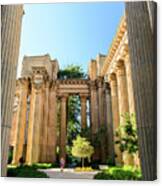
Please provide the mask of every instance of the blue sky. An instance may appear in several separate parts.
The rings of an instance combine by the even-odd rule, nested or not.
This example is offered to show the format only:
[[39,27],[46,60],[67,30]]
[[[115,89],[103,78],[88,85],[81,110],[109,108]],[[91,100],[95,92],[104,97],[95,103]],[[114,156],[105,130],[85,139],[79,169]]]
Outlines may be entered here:
[[[91,59],[96,57],[98,53],[107,54],[109,47],[110,46],[117,29],[119,23],[122,15],[124,14],[124,3],[120,2],[107,2],[103,3],[65,3],[43,4],[26,4],[24,7],[25,14],[23,17],[20,52],[19,63],[20,64],[22,63],[22,59],[24,55],[43,55],[49,53],[52,59],[56,58],[58,59],[60,68],[64,68],[69,64],[81,65],[86,73],[88,67],[88,63]],[[21,65],[19,65],[18,76],[20,73]]]

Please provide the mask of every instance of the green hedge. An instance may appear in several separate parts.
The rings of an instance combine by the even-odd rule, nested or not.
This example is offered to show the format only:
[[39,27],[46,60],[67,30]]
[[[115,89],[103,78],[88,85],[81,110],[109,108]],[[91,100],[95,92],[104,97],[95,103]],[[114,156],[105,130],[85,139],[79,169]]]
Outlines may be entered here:
[[99,173],[94,176],[94,179],[107,180],[141,180],[142,177],[141,172],[140,170],[132,168],[133,167],[111,167]]
[[21,166],[17,167],[8,167],[7,173],[7,177],[18,177],[33,178],[48,178],[48,176],[44,173],[37,170],[37,168],[30,166]]
[[30,166],[36,169],[44,169],[55,168],[59,167],[59,165],[52,163],[37,163],[33,164]]

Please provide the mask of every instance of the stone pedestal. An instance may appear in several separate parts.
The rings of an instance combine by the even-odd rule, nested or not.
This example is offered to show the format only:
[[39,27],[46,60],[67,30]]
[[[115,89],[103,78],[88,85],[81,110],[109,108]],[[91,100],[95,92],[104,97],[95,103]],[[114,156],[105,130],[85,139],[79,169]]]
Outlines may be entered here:
[[81,128],[84,129],[87,127],[87,118],[86,115],[87,117],[86,112],[87,104],[86,106],[87,102],[87,96],[85,95],[80,95],[81,103]]
[[[119,111],[118,98],[118,94],[117,81],[116,76],[115,74],[111,74],[109,77],[109,81],[111,89],[111,93],[112,107],[113,124],[114,138],[114,142],[118,139],[115,134],[116,129],[119,127]],[[121,165],[122,163],[122,154],[121,152],[118,144],[114,144],[115,150],[115,160],[116,164],[117,164]]]
[[1,145],[2,143],[1,150],[1,165],[2,169],[1,174],[2,176],[6,176],[8,152],[9,146],[9,140],[11,124],[12,111],[13,99],[15,89],[16,79],[16,68],[18,61],[19,50],[20,40],[21,27],[23,12],[23,6],[21,5],[2,5],[1,8]]
[[67,98],[69,98],[65,95],[61,97],[61,121],[60,126],[61,124],[60,129],[60,159],[63,158],[64,158],[65,161],[66,159],[66,135],[67,119]]
[[28,87],[28,80],[24,79],[19,79],[18,82],[20,91],[19,98],[19,104],[17,110],[16,121],[15,128],[16,126],[15,133],[15,143],[13,153],[13,157],[12,164],[16,164],[16,166],[19,162],[20,158],[22,158],[23,154],[23,150],[25,134],[25,131],[27,119],[26,117],[27,115],[27,105]]

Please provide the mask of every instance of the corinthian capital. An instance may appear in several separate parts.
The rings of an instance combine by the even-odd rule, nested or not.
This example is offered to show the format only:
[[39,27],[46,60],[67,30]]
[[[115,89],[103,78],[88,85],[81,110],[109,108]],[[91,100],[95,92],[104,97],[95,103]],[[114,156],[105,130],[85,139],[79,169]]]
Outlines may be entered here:
[[104,79],[104,78],[100,76],[97,78],[97,84],[100,89],[103,85]]
[[124,61],[122,60],[120,60],[117,62],[116,71],[117,76],[121,76],[125,75],[125,70]]
[[19,78],[16,82],[16,87],[18,87],[20,89],[28,89],[29,85],[29,80],[27,78],[23,77],[24,78]]

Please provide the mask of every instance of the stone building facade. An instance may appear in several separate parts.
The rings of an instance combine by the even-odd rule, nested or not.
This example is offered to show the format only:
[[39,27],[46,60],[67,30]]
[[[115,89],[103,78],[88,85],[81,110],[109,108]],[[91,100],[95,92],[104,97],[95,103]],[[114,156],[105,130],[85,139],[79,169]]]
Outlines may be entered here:
[[[16,87],[14,107],[12,129],[10,141],[10,145],[13,146],[13,164],[18,164],[20,158],[24,156],[26,164],[30,164],[38,162],[54,162],[56,159],[56,147],[59,143],[59,156],[66,158],[66,148],[67,120],[67,103],[69,95],[79,95],[81,103],[81,124],[82,128],[86,128],[87,124],[86,112],[87,108],[87,100],[89,101],[90,117],[90,124],[92,139],[99,130],[106,130],[106,135],[102,138],[100,146],[96,147],[93,157],[94,160],[101,160],[104,164],[108,157],[115,160],[116,164],[139,164],[138,157],[134,157],[126,152],[121,153],[119,146],[115,142],[117,139],[115,132],[123,120],[122,114],[126,113],[135,113],[134,104],[134,98],[132,84],[130,62],[128,47],[128,41],[125,17],[123,17],[121,21],[111,47],[107,55],[99,54],[96,58],[91,60],[89,64],[88,79],[66,79],[62,80],[57,77],[57,74],[59,70],[59,65],[57,60],[52,60],[48,54],[43,56],[25,56],[23,60],[23,65],[21,77],[16,83]],[[57,113],[60,112],[61,117],[59,133],[60,133],[59,138],[57,135]],[[58,111],[58,101],[60,104],[60,111]]]
[[111,104],[111,111],[106,115],[109,119],[109,123],[114,126],[111,126],[113,133],[113,141],[115,152],[115,159],[117,164],[134,164],[139,165],[139,161],[138,154],[134,157],[126,152],[122,153],[121,152],[118,145],[114,143],[117,139],[115,132],[116,130],[123,121],[123,114],[127,113],[134,114],[135,112],[135,106],[133,90],[132,82],[131,69],[131,62],[129,57],[128,44],[128,39],[126,22],[125,15],[121,20],[118,29],[108,53],[108,54],[101,63],[101,68],[98,68],[98,57],[94,60],[91,61],[91,66],[90,75],[93,79],[97,79],[97,75],[103,78],[103,81],[109,85],[110,89],[110,102],[109,107]]

